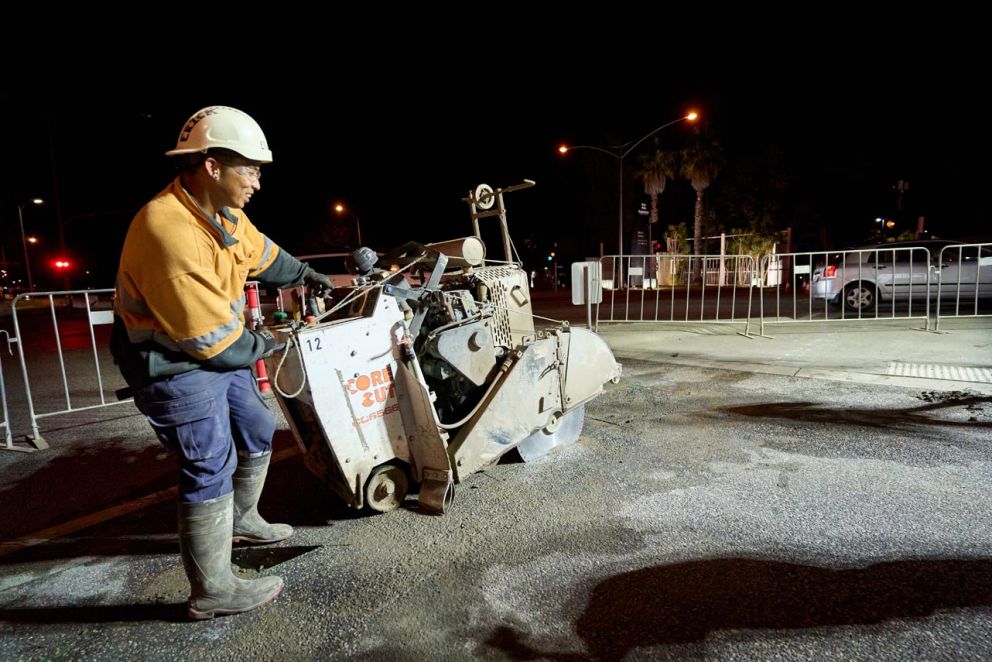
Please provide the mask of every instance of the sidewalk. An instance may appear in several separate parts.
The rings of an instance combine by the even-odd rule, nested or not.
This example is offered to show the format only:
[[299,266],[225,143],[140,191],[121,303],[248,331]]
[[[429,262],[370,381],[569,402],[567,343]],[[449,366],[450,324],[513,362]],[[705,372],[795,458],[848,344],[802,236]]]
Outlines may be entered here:
[[652,327],[646,324],[601,324],[599,332],[610,345],[621,363],[626,359],[871,384],[890,385],[932,390],[958,390],[992,394],[992,318],[941,320],[941,333],[935,333],[912,327],[908,322],[877,322],[869,324],[811,323],[766,326],[767,337],[745,337],[737,333],[741,325],[698,324],[691,326]]

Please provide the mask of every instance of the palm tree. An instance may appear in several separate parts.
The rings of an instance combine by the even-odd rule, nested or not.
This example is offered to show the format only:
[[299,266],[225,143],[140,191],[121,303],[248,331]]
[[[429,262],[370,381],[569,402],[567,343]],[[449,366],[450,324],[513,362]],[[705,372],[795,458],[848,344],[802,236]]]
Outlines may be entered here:
[[647,269],[652,275],[655,271],[653,227],[658,221],[658,197],[664,192],[668,179],[675,177],[677,170],[678,152],[660,150],[657,138],[655,138],[655,152],[651,156],[646,155],[641,157],[637,175],[643,182],[645,193],[650,197],[651,205],[648,227],[648,251],[652,257],[648,259]]
[[[698,133],[696,139],[682,150],[680,161],[680,172],[691,184],[696,193],[694,221],[694,238],[693,251],[694,255],[701,255],[703,213],[704,209],[703,195],[723,166],[725,161],[723,151],[719,144],[712,136]],[[693,281],[699,281],[701,262],[696,259],[693,271]]]
[[656,147],[655,152],[649,156],[642,157],[640,167],[637,174],[643,181],[645,193],[651,198],[651,208],[649,220],[649,236],[651,230],[650,226],[658,222],[658,197],[664,192],[668,179],[675,177],[678,171],[678,152],[662,150]]

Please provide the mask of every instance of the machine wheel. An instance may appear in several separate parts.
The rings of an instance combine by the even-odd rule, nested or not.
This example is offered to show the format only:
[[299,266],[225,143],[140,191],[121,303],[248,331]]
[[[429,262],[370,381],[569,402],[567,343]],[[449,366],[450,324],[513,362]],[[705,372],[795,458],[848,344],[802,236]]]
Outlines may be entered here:
[[368,508],[377,512],[388,512],[399,507],[408,494],[409,482],[406,471],[401,467],[390,464],[384,464],[374,469],[367,480],[365,490],[365,503]]
[[873,284],[865,281],[859,281],[850,284],[845,287],[843,298],[844,306],[848,312],[856,314],[862,314],[871,312],[875,307],[877,295],[876,290]]

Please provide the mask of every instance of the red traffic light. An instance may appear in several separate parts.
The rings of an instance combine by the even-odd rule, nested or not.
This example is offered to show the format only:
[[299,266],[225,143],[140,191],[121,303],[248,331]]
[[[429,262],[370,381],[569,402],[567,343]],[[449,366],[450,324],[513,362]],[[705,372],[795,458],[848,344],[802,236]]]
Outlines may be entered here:
[[64,258],[60,258],[53,261],[52,264],[53,267],[58,270],[64,270],[68,269],[72,266],[70,261]]

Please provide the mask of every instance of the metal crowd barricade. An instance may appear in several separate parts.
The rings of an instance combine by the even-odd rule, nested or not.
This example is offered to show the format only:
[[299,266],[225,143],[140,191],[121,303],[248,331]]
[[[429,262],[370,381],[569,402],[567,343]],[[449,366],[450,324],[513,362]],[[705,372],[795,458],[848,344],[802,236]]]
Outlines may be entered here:
[[[865,249],[767,254],[757,261],[748,256],[702,255],[603,256],[601,260],[604,300],[597,308],[597,322],[744,322],[744,336],[752,336],[752,320],[756,318],[761,326],[757,335],[765,336],[766,324],[829,322],[923,321],[921,330],[937,331],[941,320],[951,317],[992,317],[992,242],[945,246],[937,257],[925,246],[897,245]],[[748,287],[747,302],[741,301],[740,287]]]
[[[56,292],[43,292],[19,295],[12,301],[12,320],[17,343],[32,434],[28,439],[39,449],[48,448],[47,444],[40,432],[38,421],[43,418],[70,413],[96,409],[126,403],[132,400],[107,401],[104,391],[104,383],[96,341],[95,326],[113,323],[113,310],[93,310],[91,296],[110,295],[114,292],[113,288],[96,290],[76,290]],[[33,398],[25,350],[25,339],[21,330],[18,306],[24,301],[46,298],[50,312],[56,357],[61,378],[61,390],[64,397],[64,408],[38,412]],[[68,303],[67,308],[72,311],[73,297],[81,297],[84,304],[94,375],[96,379],[99,404],[74,406],[66,369],[66,362],[57,313],[56,300],[63,300]]]
[[[0,449],[5,450],[25,450],[14,446],[12,434],[3,373],[2,349],[0,349],[0,404],[2,404],[2,421],[0,421],[0,428],[3,432],[4,442]],[[7,350],[8,354],[13,355],[10,346],[13,341],[9,334],[6,330],[0,330],[0,333],[5,337],[7,344]]]
[[[950,245],[942,247],[936,267],[938,271],[935,330],[939,330],[940,319],[950,317],[979,317],[992,316],[992,253],[992,243],[970,243],[972,244]],[[953,313],[941,313],[944,308],[949,308],[953,302]]]
[[746,323],[751,313],[741,289],[751,287],[755,277],[755,258],[747,255],[717,255],[657,254],[649,256],[605,256],[601,258],[604,300],[597,308],[597,322],[679,322]]
[[842,251],[769,254],[760,259],[758,286],[760,328],[759,335],[765,336],[764,325],[774,323],[792,323],[891,320],[924,320],[925,328],[929,329],[932,270],[929,250],[923,247],[880,248]]

